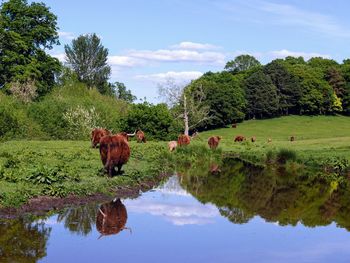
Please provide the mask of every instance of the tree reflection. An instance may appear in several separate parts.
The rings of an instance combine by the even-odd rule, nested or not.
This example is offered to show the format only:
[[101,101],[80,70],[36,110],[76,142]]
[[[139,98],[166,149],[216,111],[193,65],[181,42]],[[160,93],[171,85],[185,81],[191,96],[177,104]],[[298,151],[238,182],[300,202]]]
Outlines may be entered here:
[[299,221],[306,226],[312,227],[322,225],[327,225],[335,221],[340,226],[350,230],[350,194],[348,181],[333,192],[329,181],[324,179],[326,177],[305,171],[290,170],[283,168],[263,168],[245,165],[241,162],[225,159],[221,165],[219,174],[211,174],[208,170],[199,175],[200,169],[192,170],[182,170],[180,184],[202,203],[214,203],[219,209],[220,213],[234,223],[246,223],[257,214],[267,221],[277,222],[281,225],[296,225]]
[[9,220],[0,220],[0,262],[36,262],[40,259],[46,256],[46,249],[47,241],[51,232],[51,228],[47,228],[44,223],[30,222],[22,218],[23,219]]
[[57,221],[60,222],[64,221],[64,227],[70,231],[70,232],[85,236],[89,234],[92,230],[93,225],[94,225],[97,213],[98,206],[95,204],[90,204],[84,206],[68,208],[60,212],[59,212],[58,216]]

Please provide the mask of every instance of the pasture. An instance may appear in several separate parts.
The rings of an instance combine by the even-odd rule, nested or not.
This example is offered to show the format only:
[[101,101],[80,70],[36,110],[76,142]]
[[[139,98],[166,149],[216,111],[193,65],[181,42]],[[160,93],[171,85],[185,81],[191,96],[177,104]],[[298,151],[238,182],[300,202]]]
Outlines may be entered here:
[[68,195],[85,196],[92,195],[96,193],[112,194],[114,189],[121,187],[136,187],[147,182],[158,181],[158,176],[164,172],[160,160],[166,151],[166,147],[165,143],[138,144],[135,142],[130,142],[131,150],[131,157],[128,163],[123,167],[124,175],[109,178],[104,173],[98,149],[92,149],[89,141],[10,141],[5,143],[0,144],[0,207],[9,207],[18,206],[24,203],[30,198],[38,196],[45,196],[64,197]]
[[[208,131],[200,133],[199,137],[195,139],[196,143],[201,142],[206,142],[208,137],[214,135],[223,136],[219,146],[224,152],[231,151],[237,153],[243,158],[255,162],[264,162],[268,152],[276,152],[281,149],[289,149],[296,152],[298,162],[314,166],[319,166],[328,161],[335,159],[345,159],[350,161],[350,118],[343,116],[290,116],[264,120],[250,120],[242,123],[238,123],[237,128],[226,128]],[[238,143],[234,143],[234,137],[241,134],[247,138],[246,142]],[[256,143],[250,142],[251,136],[256,136]],[[291,136],[295,136],[295,141],[290,141]],[[268,143],[270,137],[272,142]]]

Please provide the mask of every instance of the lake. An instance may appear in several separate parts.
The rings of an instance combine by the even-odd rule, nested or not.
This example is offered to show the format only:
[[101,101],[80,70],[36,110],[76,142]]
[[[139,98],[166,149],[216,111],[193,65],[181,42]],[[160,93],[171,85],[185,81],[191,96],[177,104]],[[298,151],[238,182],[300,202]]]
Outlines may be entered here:
[[0,220],[0,262],[350,262],[350,192],[346,184],[342,186],[310,174],[296,174],[292,171],[257,168],[237,163],[222,164],[206,173],[198,169],[183,170],[153,190],[141,194],[137,199],[115,199],[103,204],[91,204],[79,207],[72,207],[43,218],[27,217],[10,220]]

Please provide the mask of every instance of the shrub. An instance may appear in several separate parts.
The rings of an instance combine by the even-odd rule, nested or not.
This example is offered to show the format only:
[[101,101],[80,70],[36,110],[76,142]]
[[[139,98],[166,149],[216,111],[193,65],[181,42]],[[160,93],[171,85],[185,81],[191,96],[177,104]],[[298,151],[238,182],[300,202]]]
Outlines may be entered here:
[[288,161],[296,161],[297,157],[297,156],[296,152],[290,149],[281,148],[277,153],[277,157],[276,155],[277,162],[281,164],[285,164]]
[[176,139],[180,131],[177,128],[176,123],[171,114],[169,110],[165,104],[161,104],[155,105],[144,102],[146,103],[132,105],[126,117],[122,119],[121,124],[122,130],[130,132],[139,129],[143,130],[146,133],[147,139],[166,140]]
[[95,126],[103,127],[116,131],[120,131],[120,119],[126,115],[128,107],[126,103],[109,96],[104,96],[94,89],[89,89],[83,84],[75,82],[68,82],[62,87],[57,87],[40,102],[31,104],[29,110],[29,115],[40,124],[42,128],[51,138],[58,139],[87,139],[87,130]]

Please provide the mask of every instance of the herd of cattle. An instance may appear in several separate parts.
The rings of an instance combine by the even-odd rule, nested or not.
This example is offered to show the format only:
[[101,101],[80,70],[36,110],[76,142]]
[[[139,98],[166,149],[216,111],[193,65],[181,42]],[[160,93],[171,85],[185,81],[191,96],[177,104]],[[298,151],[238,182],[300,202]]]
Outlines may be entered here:
[[[137,142],[142,143],[146,143],[146,137],[144,132],[140,130],[135,131],[132,135],[125,132],[121,132],[114,135],[106,129],[101,128],[97,128],[92,130],[91,135],[91,144],[92,148],[96,148],[99,144],[100,157],[106,171],[110,177],[111,177],[117,173],[118,174],[122,173],[121,169],[123,165],[127,163],[130,157],[129,137],[137,136],[136,137]],[[171,141],[167,144],[170,152],[174,151],[178,146],[184,146],[189,145],[191,141],[198,133],[196,133],[191,136],[182,134],[178,136],[178,141]],[[218,146],[222,137],[220,136],[212,136],[208,138],[208,144],[210,149],[216,149]],[[239,135],[234,138],[234,142],[242,142],[246,140],[245,136]],[[251,142],[256,142],[256,137],[254,136],[250,138]],[[293,135],[290,139],[292,141],[296,140]],[[269,137],[268,142],[273,142]],[[117,171],[114,169],[117,168]]]

